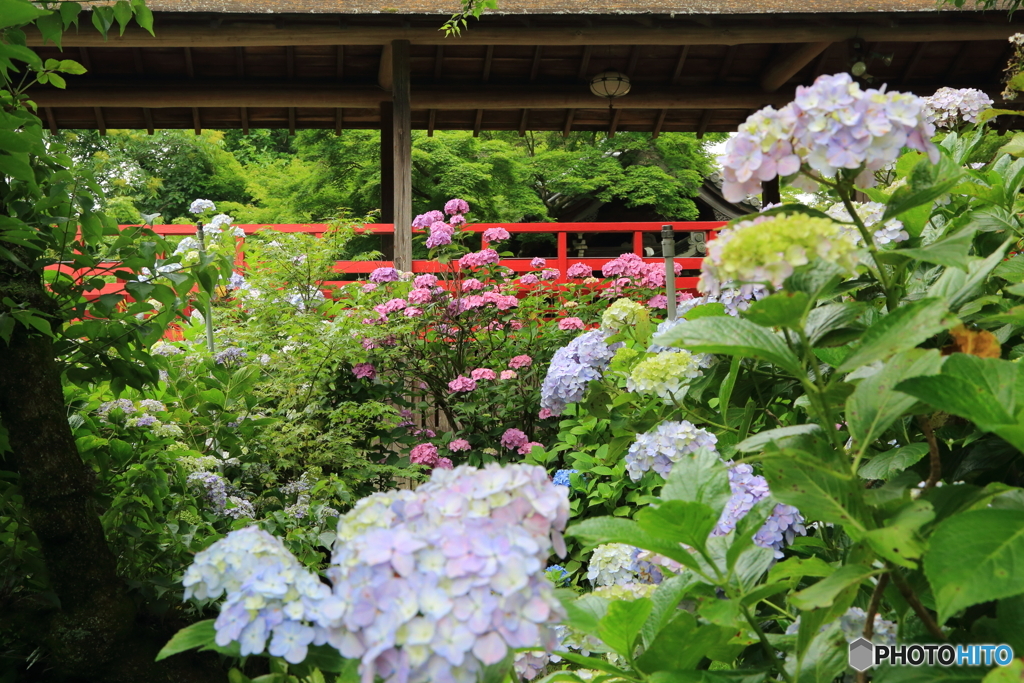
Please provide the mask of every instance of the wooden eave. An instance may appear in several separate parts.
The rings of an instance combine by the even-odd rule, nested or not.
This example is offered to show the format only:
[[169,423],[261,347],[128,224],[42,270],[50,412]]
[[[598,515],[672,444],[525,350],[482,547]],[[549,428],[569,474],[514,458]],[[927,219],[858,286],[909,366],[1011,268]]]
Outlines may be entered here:
[[[928,94],[942,86],[980,88],[1000,102],[1003,71],[1011,50],[1006,37],[1024,29],[1024,12],[1008,21],[1004,13],[918,11],[756,15],[487,15],[457,38],[443,38],[438,15],[335,14],[232,14],[197,12],[157,12],[154,37],[134,28],[105,42],[89,28],[65,37],[63,52],[51,45],[38,48],[43,57],[78,59],[90,70],[87,75],[69,78],[66,91],[35,87],[31,92],[51,128],[220,129],[243,128],[332,129],[380,127],[382,102],[391,101],[385,66],[392,40],[410,40],[412,127],[421,130],[501,130],[694,132],[733,131],[753,110],[790,101],[796,85],[811,83],[817,75],[848,70],[856,55],[866,55],[872,86]],[[609,105],[588,92],[589,78],[606,68],[624,72],[632,78],[633,92]]]

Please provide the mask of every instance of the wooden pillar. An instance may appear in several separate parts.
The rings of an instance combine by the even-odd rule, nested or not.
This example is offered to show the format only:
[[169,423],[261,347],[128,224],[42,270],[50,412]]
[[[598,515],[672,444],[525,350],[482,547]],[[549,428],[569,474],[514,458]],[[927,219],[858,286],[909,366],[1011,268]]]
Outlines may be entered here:
[[409,40],[394,40],[392,44],[392,93],[393,115],[392,125],[393,161],[393,201],[395,233],[395,267],[406,271],[411,270],[412,248],[411,140],[411,113]]
[[780,180],[777,175],[776,177],[768,181],[764,181],[762,184],[762,205],[773,204],[777,204],[781,202],[780,187]]
[[380,127],[381,131],[380,144],[380,183],[381,223],[394,223],[394,199],[393,110],[392,102],[380,102]]

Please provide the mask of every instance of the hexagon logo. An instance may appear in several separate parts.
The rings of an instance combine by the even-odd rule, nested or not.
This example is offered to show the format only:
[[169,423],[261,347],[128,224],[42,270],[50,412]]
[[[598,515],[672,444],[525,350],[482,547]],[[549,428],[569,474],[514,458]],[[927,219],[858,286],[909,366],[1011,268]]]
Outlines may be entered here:
[[874,646],[872,642],[862,637],[855,640],[849,643],[849,665],[854,669],[859,672],[865,671],[873,666],[873,658]]

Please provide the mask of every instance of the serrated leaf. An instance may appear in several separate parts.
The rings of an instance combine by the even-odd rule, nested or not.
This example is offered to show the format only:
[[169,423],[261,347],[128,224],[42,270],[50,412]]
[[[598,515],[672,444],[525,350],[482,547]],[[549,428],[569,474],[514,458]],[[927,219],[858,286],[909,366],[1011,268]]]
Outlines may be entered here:
[[198,622],[179,630],[159,652],[154,661],[160,661],[173,655],[193,649],[214,644],[215,635],[214,620],[210,619]]
[[897,448],[878,455],[861,466],[858,473],[863,479],[880,480],[887,480],[915,464],[928,453],[928,445],[923,443],[915,443],[901,448]]
[[914,347],[953,325],[954,321],[949,315],[945,302],[937,298],[919,300],[911,304],[899,307],[876,322],[865,331],[858,346],[845,359],[837,370],[847,372],[877,360],[883,360],[892,356],[901,351]]
[[831,606],[838,595],[847,588],[861,584],[877,572],[869,566],[858,564],[848,564],[837,569],[829,576],[809,587],[793,595],[790,600],[791,604],[801,610],[809,610]]
[[804,373],[800,361],[780,336],[750,321],[725,316],[696,319],[685,325],[678,325],[654,338],[655,343],[664,346],[677,346],[691,351],[755,357],[773,363],[795,376],[800,376]]

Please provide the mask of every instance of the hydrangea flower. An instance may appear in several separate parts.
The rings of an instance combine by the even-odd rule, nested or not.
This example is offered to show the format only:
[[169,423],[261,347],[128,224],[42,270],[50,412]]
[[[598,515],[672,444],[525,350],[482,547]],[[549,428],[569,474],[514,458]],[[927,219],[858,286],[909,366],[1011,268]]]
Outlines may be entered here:
[[[839,619],[840,628],[846,640],[850,642],[863,637],[864,629],[867,619],[866,611],[858,607],[850,607]],[[885,619],[877,613],[874,618],[872,642],[876,645],[884,645],[891,646],[897,644],[898,624],[892,621]],[[798,633],[801,620],[799,616],[786,630],[786,634],[794,635]],[[830,626],[827,624],[821,627],[820,631],[824,631]]]
[[[667,309],[668,303],[668,297],[664,294],[658,294],[647,301],[647,306],[654,309]],[[677,306],[694,298],[692,294],[688,292],[679,292],[677,295]]]
[[132,427],[149,427],[160,424],[158,420],[154,415],[144,414],[131,419],[127,422],[127,426]]
[[699,363],[693,355],[681,348],[673,352],[666,352],[647,357],[635,366],[627,378],[627,389],[642,394],[655,394],[669,404],[682,399],[685,395],[691,380],[702,376]]
[[359,363],[353,366],[352,371],[355,377],[362,379],[368,379],[373,380],[376,376],[376,368],[370,363]]
[[189,212],[195,214],[201,214],[208,210],[211,211],[215,210],[215,204],[211,200],[203,199],[196,199],[191,204],[189,208]]
[[932,95],[922,98],[924,105],[924,115],[931,123],[940,128],[951,128],[963,122],[970,123],[976,123],[980,114],[994,105],[993,99],[982,91],[971,88],[957,89],[943,86]]
[[500,258],[497,252],[492,249],[484,249],[478,252],[472,252],[459,259],[459,265],[463,268],[477,268],[498,262]]
[[127,415],[133,413],[137,412],[137,408],[134,403],[134,402],[129,399],[118,399],[116,400],[102,403],[98,410],[98,414],[104,418],[111,410],[119,409]]
[[649,313],[643,306],[627,298],[619,298],[602,314],[602,328],[609,333],[618,333],[643,321],[649,320]]
[[470,450],[471,446],[469,442],[465,439],[459,439],[454,440],[449,443],[448,447],[451,452],[457,452],[466,451]]
[[405,309],[408,304],[406,300],[399,298],[394,298],[384,303],[374,306],[374,310],[382,315],[386,315]]
[[602,268],[603,275],[607,278],[612,278],[618,276],[632,278],[638,277],[644,270],[646,264],[640,256],[632,253],[626,253],[606,263]]
[[459,392],[473,392],[476,388],[476,382],[472,379],[461,375],[448,383],[450,391],[458,393]]
[[531,453],[534,447],[539,447],[544,448],[544,444],[537,442],[533,441],[529,441],[518,447],[517,452],[520,455],[527,455]]
[[593,330],[577,337],[566,346],[557,350],[553,356],[541,388],[541,407],[548,410],[550,415],[560,415],[567,404],[575,403],[581,400],[590,381],[600,378],[602,371],[606,369],[618,345],[609,346],[605,341],[606,333],[600,330]]
[[630,583],[636,581],[635,547],[620,543],[598,545],[592,552],[587,571],[587,578],[595,586],[605,586]]
[[138,404],[140,409],[146,412],[166,412],[166,406],[160,401],[153,399],[141,399]]
[[559,270],[555,268],[545,268],[538,276],[540,280],[550,281],[554,281],[558,279],[560,274]]
[[539,257],[534,257],[531,261],[531,267],[536,268],[545,268],[547,264],[546,259]]
[[428,290],[436,285],[438,280],[436,276],[432,274],[423,274],[415,277],[413,281],[413,287],[416,288]]
[[428,249],[451,244],[455,230],[454,226],[443,221],[438,221],[431,224],[429,230],[429,234],[425,244]]
[[185,598],[215,599],[226,592],[227,597],[215,622],[216,642],[223,647],[236,640],[240,643],[242,656],[262,653],[269,642],[269,653],[296,664],[305,660],[309,645],[315,641],[324,642],[321,624],[338,618],[343,607],[326,585],[303,567],[278,539],[256,527],[252,526],[234,531],[196,555],[184,576]]
[[832,220],[798,215],[762,217],[749,221],[742,221],[721,231],[718,238],[709,243],[707,257],[703,260],[698,288],[703,292],[718,294],[725,282],[734,282],[745,285],[769,283],[778,289],[797,267],[818,258],[834,263],[847,272],[852,273],[857,265],[856,242],[848,229]]
[[430,289],[417,287],[409,291],[407,298],[410,303],[421,305],[429,303],[433,299],[434,295]]
[[569,573],[563,566],[557,564],[546,567],[548,575],[556,585],[567,585],[569,580]]
[[472,379],[477,381],[486,380],[495,380],[497,377],[497,373],[493,370],[485,368],[479,368],[472,370],[470,374]]
[[556,471],[552,478],[553,484],[560,486],[571,487],[570,475],[578,473],[578,470],[574,469],[562,469]]
[[737,202],[760,192],[761,182],[780,176],[794,175],[804,165],[824,176],[834,176],[839,169],[863,169],[856,180],[861,187],[873,185],[873,174],[897,158],[904,146],[928,154],[934,164],[938,159],[938,150],[931,141],[935,128],[927,119],[924,100],[914,95],[874,89],[862,90],[848,73],[819,76],[811,87],[797,87],[795,100],[780,110],[767,107],[750,116],[726,144],[725,153],[717,159],[723,170],[723,194],[728,201]]
[[416,446],[411,450],[410,459],[411,463],[433,465],[437,462],[439,456],[436,446],[430,443],[423,443]]
[[426,228],[436,222],[445,222],[445,215],[440,211],[436,210],[432,210],[423,214],[417,215],[413,220],[412,227],[417,228]]
[[529,440],[528,436],[523,432],[516,428],[510,428],[505,431],[500,440],[502,446],[510,450],[514,450],[526,444]]
[[469,206],[467,202],[461,199],[455,198],[448,201],[445,205],[444,210],[446,214],[451,215],[455,214],[457,215],[461,215],[469,212]]
[[[882,246],[891,242],[900,242],[909,239],[909,235],[904,228],[902,222],[896,219],[890,219],[882,226],[881,221],[887,206],[877,202],[855,202],[855,209],[859,217],[868,229],[877,228],[873,234],[873,239],[876,245]],[[827,214],[838,221],[853,223],[852,217],[843,203],[836,203],[826,210]],[[849,228],[850,232],[857,244],[861,242],[861,234],[854,228]]]
[[530,367],[532,364],[532,358],[528,355],[523,354],[512,357],[509,362],[509,368],[516,370],[521,368]]
[[528,273],[519,278],[519,283],[526,285],[531,285],[536,284],[540,282],[540,278],[536,275],[532,273]]
[[569,266],[566,272],[566,277],[571,278],[579,278],[579,279],[592,277],[593,269],[589,266],[583,263],[576,263],[570,266]]
[[227,497],[226,483],[221,475],[206,471],[191,473],[186,480],[189,485],[201,490],[208,503],[216,514],[223,514],[226,507]]
[[399,273],[394,267],[379,267],[372,271],[369,276],[369,281],[380,284],[398,281],[400,277]]
[[567,317],[559,320],[558,325],[559,330],[565,331],[574,330],[582,330],[585,326],[582,320],[577,317]]
[[502,241],[510,239],[510,235],[508,231],[501,227],[493,227],[485,230],[483,234],[483,240],[489,243],[492,242]]
[[196,250],[199,248],[199,243],[197,239],[189,236],[182,239],[178,244],[172,254],[173,255],[181,254]]
[[430,480],[415,491],[395,491],[370,495],[339,519],[329,578],[344,609],[340,617],[324,625],[325,640],[348,658],[358,658],[364,681],[380,675],[387,683],[441,681],[474,683],[483,666],[501,661],[511,648],[553,648],[557,642],[551,628],[564,613],[543,570],[552,548],[564,551],[560,533],[570,513],[564,489],[552,486],[542,468],[524,465],[500,466],[493,464],[478,470],[463,466],[450,471],[435,469]]
[[516,379],[517,375],[516,371],[512,370],[502,370],[499,376],[501,380],[505,380]]
[[626,469],[633,481],[639,481],[645,472],[653,470],[666,478],[670,472],[674,463],[702,448],[706,448],[716,452],[717,437],[712,433],[697,427],[688,421],[683,420],[676,422],[662,422],[655,430],[639,435],[629,449],[626,456]]
[[230,367],[241,364],[248,356],[246,351],[237,347],[228,347],[221,351],[214,354],[213,359],[216,364],[227,367]]

